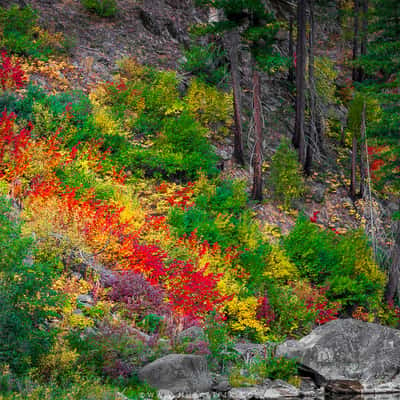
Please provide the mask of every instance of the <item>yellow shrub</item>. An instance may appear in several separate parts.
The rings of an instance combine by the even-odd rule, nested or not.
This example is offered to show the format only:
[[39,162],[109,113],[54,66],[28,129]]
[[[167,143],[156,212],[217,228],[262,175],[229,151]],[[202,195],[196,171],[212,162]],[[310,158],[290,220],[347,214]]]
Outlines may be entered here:
[[265,271],[263,275],[267,277],[283,281],[294,280],[299,276],[298,271],[296,267],[289,259],[282,248],[277,245],[273,245],[270,253],[268,256]]
[[93,106],[97,107],[105,105],[107,103],[108,97],[107,90],[105,84],[99,84],[95,89],[91,91],[89,95],[89,99]]
[[256,249],[260,242],[260,232],[258,224],[253,221],[251,215],[247,212],[242,218],[239,224],[238,229],[238,240],[242,243],[245,248],[252,250]]
[[33,112],[35,119],[34,132],[38,135],[44,135],[55,132],[52,132],[52,127],[54,116],[50,111],[48,107],[40,103],[34,103],[32,107]]
[[94,124],[103,134],[108,135],[118,135],[122,133],[120,126],[118,122],[114,120],[110,111],[104,106],[102,107],[95,107],[93,111],[93,117]]
[[232,117],[233,113],[233,101],[232,94],[220,91],[215,88],[204,83],[197,79],[193,79],[190,85],[184,100],[185,100],[187,107],[202,124],[210,129],[212,133],[222,136],[225,136],[229,134],[229,129],[233,123]]
[[49,354],[41,358],[37,370],[35,370],[35,374],[39,380],[43,381],[58,380],[63,379],[70,380],[73,375],[77,373],[76,363],[78,359],[79,355],[76,350],[70,348],[67,342],[62,337],[58,337],[54,345]]
[[243,299],[239,299],[238,296],[234,296],[232,300],[227,303],[226,307],[226,311],[228,315],[228,323],[233,332],[238,333],[247,333],[253,331],[257,339],[261,341],[265,340],[265,331],[267,327],[256,317],[258,304],[258,300],[253,296],[248,297]]
[[262,232],[264,236],[267,240],[269,242],[277,243],[282,237],[282,234],[280,229],[278,226],[266,223],[265,223],[263,227],[262,228]]
[[130,81],[136,81],[143,77],[143,76],[145,72],[145,68],[137,62],[137,60],[131,57],[127,57],[117,61],[117,64],[119,68],[120,75]]

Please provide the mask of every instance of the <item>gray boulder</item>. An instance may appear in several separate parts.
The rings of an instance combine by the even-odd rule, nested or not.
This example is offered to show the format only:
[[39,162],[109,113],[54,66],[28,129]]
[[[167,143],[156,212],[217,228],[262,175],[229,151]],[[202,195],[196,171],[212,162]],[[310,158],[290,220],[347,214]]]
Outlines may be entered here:
[[185,330],[184,330],[178,334],[178,340],[180,343],[191,342],[195,342],[201,340],[201,341],[205,341],[206,340],[206,336],[204,331],[201,327],[195,326],[193,326],[189,328]]
[[396,387],[400,388],[400,379],[394,379],[400,370],[400,331],[379,325],[352,319],[339,319],[330,322],[314,330],[307,336],[298,341],[290,340],[277,347],[276,355],[295,358],[305,367],[316,371],[328,381],[330,387],[336,387],[329,381],[342,381],[341,386],[347,381],[357,381],[361,383],[362,387],[352,384],[352,391],[356,388],[361,392],[377,392],[381,386],[381,391]]
[[259,344],[247,342],[239,342],[234,345],[234,349],[242,358],[246,363],[251,363],[255,357],[259,357],[263,358],[267,356],[270,352],[274,350],[276,344],[267,342],[263,344]]
[[323,184],[317,183],[315,183],[312,188],[311,191],[313,200],[318,203],[322,203],[325,197],[326,188]]
[[278,381],[273,381],[269,384],[251,387],[234,388],[230,390],[227,394],[227,398],[230,400],[251,400],[255,399],[260,400],[269,399],[273,399],[294,398],[299,397],[300,393],[298,389],[291,385],[285,382],[277,380]]
[[77,297],[77,301],[83,305],[84,306],[89,308],[93,306],[94,302],[93,296],[89,294],[82,294]]
[[171,354],[156,360],[140,369],[138,373],[139,379],[158,389],[168,390],[173,393],[179,393],[210,392],[212,385],[212,380],[209,374],[206,360],[203,356],[179,354]]

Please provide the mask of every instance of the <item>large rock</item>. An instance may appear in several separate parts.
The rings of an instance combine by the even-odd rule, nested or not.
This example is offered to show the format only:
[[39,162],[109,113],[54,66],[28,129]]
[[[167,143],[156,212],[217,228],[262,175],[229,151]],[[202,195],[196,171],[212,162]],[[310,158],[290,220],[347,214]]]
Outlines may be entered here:
[[275,349],[276,345],[272,343],[267,342],[263,344],[259,344],[246,342],[239,342],[234,345],[234,349],[242,358],[246,363],[252,363],[253,359],[258,357],[265,358]]
[[291,385],[285,382],[278,380],[269,383],[265,385],[261,385],[252,387],[248,387],[234,388],[229,391],[226,396],[228,400],[260,400],[273,399],[294,398],[299,397],[300,393],[298,389]]
[[181,332],[178,336],[178,341],[181,343],[186,343],[200,341],[205,341],[206,339],[206,335],[204,331],[201,327],[195,326],[193,326]]
[[[290,340],[277,347],[277,356],[284,356],[297,359],[302,365],[316,371],[328,381],[342,381],[341,385],[347,381],[359,381],[363,387],[352,384],[352,390],[356,389],[362,392],[382,392],[390,390],[395,391],[400,390],[400,378],[395,376],[400,372],[400,331],[379,325],[352,319],[340,319],[330,322],[314,330],[307,336],[298,341]],[[330,383],[331,388],[335,386]]]
[[210,392],[212,385],[212,380],[208,372],[207,363],[204,357],[195,355],[175,354],[171,354],[156,360],[140,369],[138,376],[143,381],[158,389],[163,389],[171,391],[173,393],[179,393]]

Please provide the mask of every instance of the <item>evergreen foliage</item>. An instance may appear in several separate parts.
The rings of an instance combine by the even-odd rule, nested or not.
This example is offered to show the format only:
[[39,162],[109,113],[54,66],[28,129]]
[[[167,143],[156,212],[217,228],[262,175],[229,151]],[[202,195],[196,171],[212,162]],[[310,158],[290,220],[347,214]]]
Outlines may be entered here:
[[55,307],[59,304],[59,299],[55,291],[51,288],[53,279],[55,275],[53,260],[45,262],[28,261],[35,255],[31,240],[22,237],[19,222],[15,221],[9,204],[4,198],[0,197],[0,332],[0,365],[8,364],[13,372],[22,373],[37,365],[40,357],[48,352],[51,346],[55,332],[50,329],[49,324],[50,319],[57,316]]

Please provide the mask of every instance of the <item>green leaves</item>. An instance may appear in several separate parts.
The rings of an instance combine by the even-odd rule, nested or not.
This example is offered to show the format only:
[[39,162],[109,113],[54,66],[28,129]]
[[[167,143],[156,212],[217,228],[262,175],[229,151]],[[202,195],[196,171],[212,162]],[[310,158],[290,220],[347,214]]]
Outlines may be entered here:
[[58,303],[60,299],[51,288],[54,271],[50,263],[36,263],[32,265],[27,260],[33,256],[32,241],[21,237],[19,224],[12,220],[10,205],[0,196],[0,337],[0,365],[6,362],[16,373],[22,373],[36,364],[42,354],[46,354],[52,343],[53,333],[48,327],[49,320],[55,316],[54,308]]

